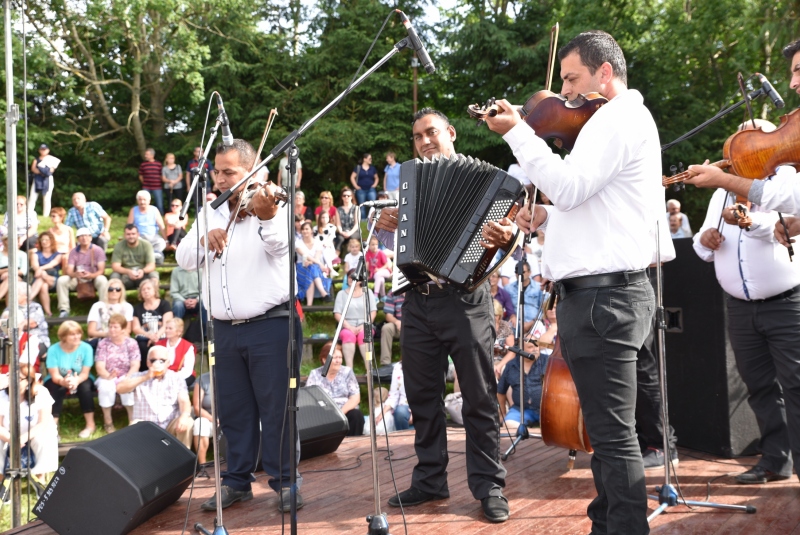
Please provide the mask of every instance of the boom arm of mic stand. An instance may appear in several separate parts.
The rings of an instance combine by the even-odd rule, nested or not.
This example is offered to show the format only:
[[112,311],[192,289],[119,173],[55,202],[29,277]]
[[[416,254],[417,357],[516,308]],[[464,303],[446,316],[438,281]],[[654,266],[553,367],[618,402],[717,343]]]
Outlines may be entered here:
[[[184,220],[188,211],[195,190],[198,186],[199,177],[205,172],[205,165],[211,148],[217,136],[219,128],[221,124],[221,118],[218,117],[215,125],[210,132],[210,137],[202,156],[198,163],[199,172],[195,174],[188,191],[186,200],[179,215],[179,220]],[[197,206],[197,212],[199,215],[200,206]]]

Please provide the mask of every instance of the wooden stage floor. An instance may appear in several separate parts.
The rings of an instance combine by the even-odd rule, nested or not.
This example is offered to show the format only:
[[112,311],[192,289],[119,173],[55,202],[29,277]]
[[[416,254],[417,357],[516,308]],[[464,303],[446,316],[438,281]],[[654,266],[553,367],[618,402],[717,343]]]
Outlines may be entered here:
[[[465,455],[465,435],[463,429],[449,428],[448,433],[450,457],[449,476],[450,499],[406,509],[407,533],[414,535],[532,534],[587,534],[591,529],[585,510],[595,493],[587,454],[579,454],[574,470],[566,471],[566,451],[545,446],[541,441],[533,439],[523,442],[505,464],[508,472],[505,494],[510,501],[511,519],[503,524],[491,524],[484,519],[479,502],[473,499],[466,485]],[[757,506],[757,514],[680,506],[671,507],[652,522],[652,532],[660,534],[800,534],[800,485],[796,477],[781,482],[751,486],[737,485],[731,476],[755,463],[755,458],[724,460],[680,448],[679,481],[684,497],[689,500],[705,500],[708,484],[713,502]],[[368,437],[346,438],[336,453],[302,462],[304,508],[298,512],[298,532],[305,534],[366,534],[365,516],[373,512],[372,476]],[[262,472],[253,487],[254,500],[228,508],[223,515],[228,533],[280,534],[282,515],[277,512],[277,495],[268,488]],[[390,436],[394,472],[400,491],[408,488],[415,459],[413,452],[413,431],[394,433]],[[189,494],[188,490],[179,501],[131,533],[138,535],[151,534],[178,535],[183,528]],[[386,500],[394,492],[385,450],[379,456],[382,509],[387,514],[392,535],[404,535],[403,520],[399,510],[386,506]],[[192,527],[197,521],[212,531],[214,514],[199,510],[200,503],[213,494],[213,480],[197,479],[189,511],[189,521],[186,533],[195,533]],[[38,521],[6,533],[33,535],[53,534],[51,529]],[[648,471],[648,490],[652,495],[655,486],[663,483],[663,470]],[[359,458],[361,465],[349,471],[319,472],[314,471],[357,466]],[[507,448],[510,439],[503,439],[500,447]],[[379,436],[379,443],[385,449],[385,439]],[[288,515],[284,533],[289,533]]]

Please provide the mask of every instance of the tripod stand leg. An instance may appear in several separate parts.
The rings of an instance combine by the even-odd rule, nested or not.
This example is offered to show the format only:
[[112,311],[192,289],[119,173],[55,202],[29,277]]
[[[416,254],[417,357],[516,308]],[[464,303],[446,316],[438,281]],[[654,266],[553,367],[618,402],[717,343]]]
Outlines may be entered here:
[[524,423],[520,423],[519,428],[518,426],[516,436],[513,441],[509,448],[501,456],[501,460],[504,461],[509,457],[509,455],[515,451],[517,444],[522,441],[530,437],[527,427]]
[[567,469],[569,471],[573,470],[576,457],[578,451],[570,449],[568,454]]

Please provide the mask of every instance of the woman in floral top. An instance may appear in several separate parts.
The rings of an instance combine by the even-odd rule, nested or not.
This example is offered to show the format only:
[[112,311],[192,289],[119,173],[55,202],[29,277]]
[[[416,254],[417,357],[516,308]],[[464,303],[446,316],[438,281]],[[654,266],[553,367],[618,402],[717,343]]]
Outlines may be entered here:
[[[109,322],[112,315],[116,314],[120,314],[124,316],[127,322],[131,322],[133,318],[133,306],[126,302],[125,294],[125,290],[121,279],[111,279],[108,285],[106,301],[99,301],[91,306],[87,319],[87,331],[90,339],[88,343],[96,350],[100,340],[109,336]],[[130,323],[125,328],[127,335],[130,335]]]
[[[112,420],[111,410],[114,404],[116,395],[116,384],[123,379],[138,372],[141,358],[138,345],[127,333],[128,322],[124,315],[114,313],[109,319],[107,336],[99,341],[95,358],[95,365],[98,377],[95,382],[98,393],[98,400],[103,412],[104,420],[104,428],[107,433],[111,433],[115,430]],[[128,413],[129,422],[133,419],[132,415],[135,395],[131,392],[126,394],[120,394],[121,401]]]
[[347,418],[349,425],[349,436],[359,436],[363,434],[364,418],[359,408],[360,398],[360,388],[357,380],[351,368],[342,365],[342,350],[341,345],[337,344],[332,357],[332,362],[328,372],[327,377],[323,377],[321,371],[324,366],[331,348],[331,341],[323,346],[320,355],[320,360],[323,366],[310,372],[306,386],[319,386],[339,407]]

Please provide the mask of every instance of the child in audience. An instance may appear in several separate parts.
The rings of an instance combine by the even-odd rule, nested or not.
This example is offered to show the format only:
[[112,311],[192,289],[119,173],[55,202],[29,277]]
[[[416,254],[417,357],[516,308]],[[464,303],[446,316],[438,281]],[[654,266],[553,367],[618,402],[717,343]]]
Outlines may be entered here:
[[[325,212],[321,212],[318,218],[319,223],[314,229],[315,238],[322,244],[322,254],[325,264],[332,269],[334,265],[341,263],[334,242],[336,235],[336,226],[330,223],[330,216]],[[334,271],[330,277],[338,276]]]
[[[376,423],[376,434],[380,435],[395,431],[394,418],[391,405],[386,402],[388,398],[388,390],[384,387],[375,387],[373,396],[374,406],[373,410]],[[370,435],[370,425],[369,416],[365,415],[364,435]]]
[[[355,238],[351,238],[348,243],[348,253],[344,259],[344,273],[347,274],[352,270],[354,270],[358,265],[359,260],[362,255],[361,250],[361,245],[359,239]],[[343,289],[346,289],[349,285],[349,281],[346,275],[343,282]]]
[[391,279],[391,263],[386,256],[383,251],[379,250],[379,241],[374,235],[370,240],[368,250],[365,255],[365,259],[369,273],[369,279],[374,281],[374,290],[379,299],[385,300],[385,281],[387,278]]

